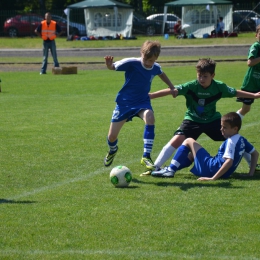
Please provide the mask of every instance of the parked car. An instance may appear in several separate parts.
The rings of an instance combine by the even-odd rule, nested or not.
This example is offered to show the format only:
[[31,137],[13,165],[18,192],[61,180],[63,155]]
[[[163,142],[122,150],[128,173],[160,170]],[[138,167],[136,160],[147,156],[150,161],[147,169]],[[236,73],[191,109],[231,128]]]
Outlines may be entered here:
[[44,18],[43,17],[36,14],[27,14],[23,15],[17,15],[13,17],[7,19],[4,23],[4,33],[10,37],[25,36],[35,35],[34,30],[40,25],[42,20],[44,20]]
[[237,12],[233,12],[233,30],[234,32],[249,31],[255,31],[256,27],[256,24],[254,20],[250,19],[245,19],[241,14]]
[[[162,30],[162,24],[164,24],[160,21],[147,20],[146,18],[141,15],[137,13],[134,13],[133,16],[133,26],[132,33],[135,34],[145,34],[151,36],[155,34],[161,34]],[[166,24],[164,32],[168,32],[169,30],[168,25]]]
[[[173,33],[174,32],[173,27],[174,29],[174,26],[179,19],[180,19],[177,15],[173,14],[167,14],[166,23],[168,24],[169,32],[169,33]],[[147,17],[146,19],[156,21],[163,22],[164,16],[164,14],[162,13],[158,14],[154,14]]]
[[256,25],[260,24],[260,14],[259,14],[256,12],[252,10],[237,10],[233,12],[238,13],[244,18],[247,19],[251,19],[255,21]]
[[[86,26],[83,24],[70,21],[69,23],[70,27],[70,34],[72,34],[81,36],[86,35]],[[61,16],[60,16],[53,14],[52,15],[52,19],[58,23],[58,24],[63,25],[63,26],[62,30],[66,32],[67,32],[67,19]]]

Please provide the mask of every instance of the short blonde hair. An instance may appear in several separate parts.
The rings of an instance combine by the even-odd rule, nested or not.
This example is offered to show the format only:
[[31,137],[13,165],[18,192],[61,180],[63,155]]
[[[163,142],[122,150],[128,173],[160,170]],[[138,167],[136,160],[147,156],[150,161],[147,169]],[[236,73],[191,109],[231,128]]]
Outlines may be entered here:
[[150,58],[154,56],[157,58],[159,57],[161,49],[161,44],[157,41],[152,41],[148,40],[144,42],[141,48],[141,54],[143,54],[146,58]]

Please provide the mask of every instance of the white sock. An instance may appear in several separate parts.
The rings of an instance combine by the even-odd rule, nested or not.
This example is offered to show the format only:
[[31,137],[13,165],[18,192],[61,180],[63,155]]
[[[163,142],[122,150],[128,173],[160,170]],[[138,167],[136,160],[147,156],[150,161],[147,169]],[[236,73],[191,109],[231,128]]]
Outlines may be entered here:
[[175,148],[169,143],[167,143],[163,148],[160,153],[156,159],[156,160],[154,164],[155,166],[160,168],[171,156],[172,156],[173,152],[177,149]]
[[249,167],[250,167],[251,163],[251,154],[245,152],[243,156],[246,161],[247,162]]
[[236,113],[240,116],[241,120],[242,120],[244,116],[239,112],[239,109]]

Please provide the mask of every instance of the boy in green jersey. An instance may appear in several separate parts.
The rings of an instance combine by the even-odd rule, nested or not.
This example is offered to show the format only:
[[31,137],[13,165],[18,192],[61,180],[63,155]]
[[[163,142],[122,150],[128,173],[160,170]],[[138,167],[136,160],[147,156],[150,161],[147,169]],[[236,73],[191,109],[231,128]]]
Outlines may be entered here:
[[[242,97],[247,98],[260,98],[260,93],[250,93],[235,89],[228,86],[222,82],[214,79],[216,65],[215,61],[208,58],[204,58],[199,60],[196,66],[197,75],[197,79],[180,85],[176,86],[174,90],[165,89],[155,92],[149,94],[151,99],[166,96],[174,93],[174,96],[183,95],[186,99],[186,104],[187,110],[183,121],[181,125],[177,130],[171,140],[165,145],[154,163],[154,169],[157,170],[171,157],[173,153],[183,142],[187,138],[193,138],[195,141],[203,132],[215,141],[223,141],[225,140],[220,130],[221,128],[221,114],[216,111],[216,103],[222,98]],[[148,175],[152,172],[147,171],[141,175]]]
[[[256,28],[256,42],[252,44],[248,52],[248,62],[247,60],[248,69],[244,78],[243,83],[241,89],[248,92],[255,93],[259,91],[260,91],[260,26],[259,24]],[[237,98],[237,102],[243,102],[242,108],[236,112],[240,115],[241,119],[250,111],[251,105],[254,101],[254,99],[250,98]]]

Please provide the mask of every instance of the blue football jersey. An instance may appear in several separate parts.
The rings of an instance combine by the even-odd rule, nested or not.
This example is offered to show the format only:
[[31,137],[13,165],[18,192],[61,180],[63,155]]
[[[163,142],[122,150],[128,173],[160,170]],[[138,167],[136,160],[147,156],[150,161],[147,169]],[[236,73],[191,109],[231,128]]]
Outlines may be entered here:
[[224,162],[224,158],[227,159],[229,158],[233,160],[233,164],[231,167],[222,177],[226,178],[230,176],[236,169],[240,162],[245,152],[249,153],[251,154],[254,150],[254,148],[251,143],[248,142],[247,139],[242,136],[238,134],[236,134],[223,142],[218,151],[218,153],[214,158],[213,156],[213,161],[220,164],[220,168]]
[[223,178],[228,178],[235,171],[241,160],[245,152],[251,154],[255,149],[242,135],[236,134],[223,142],[219,148],[217,155],[213,157],[203,148],[198,150],[197,155],[195,158],[193,167],[190,171],[194,174],[200,177],[211,177],[215,175],[225,162],[225,159],[232,159],[233,163],[229,170],[220,177]]
[[150,99],[148,94],[151,88],[151,84],[154,77],[163,73],[162,69],[158,63],[154,63],[153,67],[149,68],[145,68],[142,63],[140,58],[126,58],[121,60],[114,63],[115,69],[117,71],[125,71],[125,80],[124,84],[121,89],[118,93],[115,101],[120,105],[133,107],[138,104],[138,105],[143,104],[150,103]]

